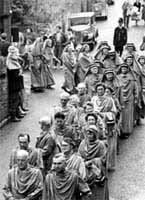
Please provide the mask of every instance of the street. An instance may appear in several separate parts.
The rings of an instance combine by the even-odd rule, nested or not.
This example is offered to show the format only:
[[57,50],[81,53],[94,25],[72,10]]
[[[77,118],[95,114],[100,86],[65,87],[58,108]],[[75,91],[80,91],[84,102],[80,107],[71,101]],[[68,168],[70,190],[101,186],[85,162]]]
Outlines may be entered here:
[[[120,141],[120,153],[118,157],[117,162],[116,171],[109,174],[109,178],[110,200],[145,200],[145,158],[144,154],[145,150],[145,120],[142,120],[142,124],[136,128],[133,133],[128,140],[124,140]],[[3,127],[0,131],[0,178],[1,176],[0,185],[0,199],[3,199],[2,194],[2,188],[5,182],[8,170],[9,160],[10,154],[12,150],[17,144],[17,136],[21,133],[26,133],[30,134],[31,138],[31,145],[34,146],[36,140],[36,136],[40,133],[40,128],[38,122],[41,116],[50,114],[51,108],[59,102],[59,95],[61,91],[61,86],[63,82],[63,70],[54,70],[53,73],[55,78],[56,84],[54,90],[47,90],[43,93],[32,93],[30,96],[29,106],[30,110],[26,117],[19,123],[10,123]],[[99,31],[99,41],[103,40],[108,41],[112,46],[112,41],[114,29],[117,25],[118,18],[121,17],[121,6],[124,0],[115,0],[115,5],[109,7],[109,15],[107,21],[101,21],[97,22]],[[143,22],[139,22],[139,26],[134,26],[135,22],[131,22],[130,27],[128,31],[128,42],[134,42],[138,50],[143,37],[145,29]],[[31,76],[28,72],[27,77]]]

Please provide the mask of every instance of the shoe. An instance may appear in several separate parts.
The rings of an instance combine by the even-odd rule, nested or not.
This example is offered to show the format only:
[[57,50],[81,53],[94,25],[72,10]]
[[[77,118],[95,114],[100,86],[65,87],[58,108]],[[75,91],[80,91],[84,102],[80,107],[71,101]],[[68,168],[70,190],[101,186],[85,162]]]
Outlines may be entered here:
[[27,108],[22,108],[22,111],[26,112],[30,110]]
[[13,122],[20,122],[22,120],[16,117],[15,117],[10,120]]
[[24,115],[20,114],[16,116],[18,117],[16,118],[20,119],[24,118]]

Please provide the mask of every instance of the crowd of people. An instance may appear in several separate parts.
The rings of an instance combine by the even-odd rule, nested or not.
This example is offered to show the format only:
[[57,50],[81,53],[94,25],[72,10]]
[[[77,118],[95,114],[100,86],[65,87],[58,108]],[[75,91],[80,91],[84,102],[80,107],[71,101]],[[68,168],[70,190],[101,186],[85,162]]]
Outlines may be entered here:
[[[119,25],[114,31],[114,35],[113,42],[115,51],[113,50],[107,41],[102,41],[97,46],[93,57],[88,43],[76,45],[75,35],[72,30],[68,29],[67,37],[62,31],[62,29],[59,25],[55,34],[51,35],[42,35],[32,40],[32,34],[28,34],[25,44],[23,34],[20,42],[17,47],[6,43],[7,54],[5,54],[8,72],[10,107],[10,113],[13,121],[17,122],[26,114],[27,110],[23,105],[24,85],[22,67],[31,71],[31,90],[41,92],[45,89],[50,89],[55,83],[52,71],[53,66],[64,70],[64,82],[62,86],[63,91],[60,95],[60,103],[50,110],[51,115],[42,117],[39,122],[41,131],[35,143],[35,149],[30,146],[31,138],[29,134],[20,134],[18,137],[18,145],[11,153],[8,176],[7,181],[3,189],[3,193],[5,200],[61,200],[76,200],[80,199],[101,200],[109,200],[108,178],[108,174],[116,169],[116,158],[119,153],[119,139],[128,139],[133,132],[134,127],[140,125],[142,119],[145,115],[145,56],[137,54],[135,43],[127,43],[127,30],[123,25],[124,20],[121,17],[118,21]],[[140,49],[145,50],[145,39],[141,45]],[[4,33],[1,38],[6,39],[6,35]]]

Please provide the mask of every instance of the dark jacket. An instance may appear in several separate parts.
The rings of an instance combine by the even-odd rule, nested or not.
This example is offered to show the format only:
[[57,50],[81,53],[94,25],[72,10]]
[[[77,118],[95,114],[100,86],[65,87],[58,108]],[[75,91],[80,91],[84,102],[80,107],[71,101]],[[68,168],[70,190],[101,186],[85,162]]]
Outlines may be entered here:
[[115,27],[113,42],[114,46],[119,46],[120,47],[124,46],[127,42],[127,29],[125,27],[119,28],[121,27],[117,27],[116,29]]
[[10,43],[9,42],[5,40],[1,40],[0,43],[0,55],[6,57],[8,54],[8,49],[10,45]]

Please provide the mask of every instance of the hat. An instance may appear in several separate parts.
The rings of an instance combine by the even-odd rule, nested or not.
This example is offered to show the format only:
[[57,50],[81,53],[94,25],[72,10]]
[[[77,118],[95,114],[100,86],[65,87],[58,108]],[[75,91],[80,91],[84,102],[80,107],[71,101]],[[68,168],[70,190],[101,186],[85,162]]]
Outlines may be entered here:
[[125,54],[124,60],[126,63],[127,58],[132,58],[133,60],[134,56],[131,54],[127,54],[126,56]]
[[1,36],[2,39],[6,39],[7,38],[7,34],[6,33],[2,33]]
[[129,67],[126,63],[122,63],[120,66],[120,68],[124,67],[129,68]]
[[138,62],[140,59],[144,59],[145,61],[145,56],[143,55],[142,55],[138,58]]
[[96,87],[96,91],[99,86],[103,86],[105,90],[106,88],[106,87],[104,83],[101,82],[97,84]]
[[111,50],[111,47],[108,45],[102,45],[100,48],[101,52],[104,48],[105,49]]
[[47,116],[42,116],[44,117],[40,118],[39,123],[42,124],[47,125],[51,125],[51,123],[52,123],[50,118]]
[[73,146],[74,148],[76,145],[73,139],[69,137],[64,137],[63,141],[64,139],[64,143],[65,142]]
[[126,45],[126,49],[129,47],[133,47],[133,51],[136,51],[136,47],[135,47],[134,43],[127,43]]
[[104,45],[110,46],[109,45],[107,41],[101,41],[97,48],[98,49],[99,49]]
[[113,73],[114,74],[115,73],[113,69],[111,68],[107,68],[109,69],[105,69],[104,74]]
[[65,98],[65,99],[69,99],[70,97],[70,95],[68,93],[64,92],[63,91],[60,95],[60,99]]
[[119,18],[118,22],[121,23],[123,23],[123,18]]
[[96,134],[96,132],[97,134],[99,130],[98,129],[96,126],[97,125],[89,125],[86,129],[86,131],[90,131]]

